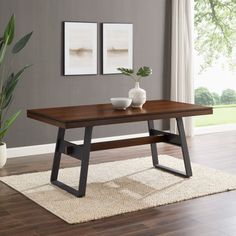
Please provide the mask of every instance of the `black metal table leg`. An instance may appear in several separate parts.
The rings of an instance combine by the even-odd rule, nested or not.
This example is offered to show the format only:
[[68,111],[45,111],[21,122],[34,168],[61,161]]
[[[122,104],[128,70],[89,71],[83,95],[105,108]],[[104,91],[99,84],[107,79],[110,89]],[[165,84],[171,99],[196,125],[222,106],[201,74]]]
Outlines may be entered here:
[[86,127],[85,130],[84,141],[82,153],[81,162],[81,166],[80,179],[79,184],[78,197],[82,197],[85,196],[87,182],[87,178],[89,162],[91,146],[92,132],[92,128],[94,127]]
[[85,196],[86,191],[87,179],[88,170],[90,154],[91,145],[92,131],[92,127],[85,127],[84,143],[83,145],[79,145],[77,146],[78,152],[81,152],[81,157],[79,158],[81,161],[81,167],[79,185],[79,189],[77,190],[58,180],[58,174],[60,165],[61,155],[63,153],[65,153],[65,149],[67,141],[64,140],[65,129],[59,128],[56,146],[54,157],[52,170],[51,175],[51,183],[64,190],[76,196],[77,197],[81,197]]
[[186,140],[185,132],[184,130],[183,119],[181,118],[176,118],[179,134],[181,146],[183,157],[185,168],[187,178],[188,177],[192,176],[192,171],[190,159],[189,154],[188,148]]
[[52,169],[51,174],[51,182],[54,181],[56,181],[58,177],[59,167],[60,167],[61,153],[62,155],[61,149],[63,144],[65,132],[65,129],[61,128],[59,128],[58,131],[57,140],[55,150],[54,156]]
[[[157,147],[156,143],[152,143],[150,144],[152,157],[153,164],[154,166],[159,164],[158,157]],[[154,131],[154,121],[152,120],[148,120],[148,124],[149,134],[150,136],[155,135],[152,132],[153,129]]]
[[[76,145],[64,140],[65,133],[65,129],[59,127],[58,133],[55,151],[52,169],[51,176],[51,183],[68,192],[78,197],[82,197],[85,196],[86,190],[89,162],[91,147],[92,131],[93,127],[91,126],[85,128],[84,141],[84,145]],[[182,118],[176,118],[179,134],[180,135],[172,134],[167,132],[155,130],[153,120],[148,120],[148,127],[150,136],[162,136],[161,142],[164,142],[175,145],[180,146],[182,150],[185,169],[185,173],[159,164],[157,148],[156,143],[151,143],[150,145],[151,147],[152,159],[154,167],[171,173],[183,177],[188,177],[192,176],[192,172],[188,149],[186,139]],[[61,155],[63,153],[69,155],[77,159],[81,160],[81,167],[79,185],[78,189],[73,188],[65,184],[58,180],[58,174],[60,165]]]
[[180,171],[160,164],[158,162],[158,155],[156,147],[156,144],[151,144],[151,148],[153,164],[155,168],[160,169],[167,172],[183,177],[188,178],[192,176],[191,162],[190,161],[188,149],[186,139],[182,118],[176,118],[179,135],[177,135],[161,131],[155,130],[153,121],[148,121],[149,131],[149,136],[158,134],[159,135],[163,135],[167,138],[165,142],[171,144],[176,145],[181,147],[182,151],[184,164],[185,168],[185,172]]

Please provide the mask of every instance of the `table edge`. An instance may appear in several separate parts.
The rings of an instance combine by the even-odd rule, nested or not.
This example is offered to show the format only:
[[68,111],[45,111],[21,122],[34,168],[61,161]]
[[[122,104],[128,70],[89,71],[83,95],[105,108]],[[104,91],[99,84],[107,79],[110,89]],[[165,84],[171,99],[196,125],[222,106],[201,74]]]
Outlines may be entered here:
[[[171,116],[168,112],[167,112],[160,114],[153,113],[145,114],[140,114],[133,116],[129,116],[121,115],[116,117],[100,118],[83,119],[79,121],[75,120],[67,121],[66,122],[51,118],[52,117],[45,116],[36,112],[32,110],[27,110],[27,117],[36,120],[53,125],[59,127],[68,129],[69,128],[83,127],[90,126],[95,126],[111,124],[126,123],[143,121],[148,120],[168,119],[172,118],[185,117],[203,115],[213,114],[213,108],[211,107],[202,107],[198,109],[196,109],[193,111],[180,111],[172,112]],[[181,113],[185,113],[184,115]]]

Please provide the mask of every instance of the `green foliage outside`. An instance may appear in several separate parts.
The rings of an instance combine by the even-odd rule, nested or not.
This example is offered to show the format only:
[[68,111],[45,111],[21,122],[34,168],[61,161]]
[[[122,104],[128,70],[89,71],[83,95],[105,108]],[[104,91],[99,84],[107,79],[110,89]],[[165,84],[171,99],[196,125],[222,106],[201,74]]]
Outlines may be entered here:
[[228,90],[224,90],[222,93],[221,98],[221,103],[224,104],[235,104],[236,102],[236,93],[235,91],[231,89],[227,89]]
[[194,11],[195,12],[194,19],[195,32],[196,36],[195,41],[195,48],[198,54],[202,56],[203,60],[201,67],[201,72],[210,67],[222,56],[227,59],[227,63],[232,69],[236,68],[236,55],[233,49],[236,43],[236,0],[195,0]]
[[[203,72],[210,68],[215,64],[222,61],[223,66],[226,65],[232,70],[236,70],[236,55],[235,51],[236,39],[236,0],[195,0],[194,11],[194,15],[195,37],[194,41],[195,50],[202,60],[199,73]],[[214,114],[212,115],[200,116],[195,118],[195,123],[196,127],[203,126],[236,123],[236,91],[229,89],[224,90],[222,94],[212,93],[206,88],[199,88],[195,90],[195,103],[205,105],[214,105]],[[222,77],[222,82],[225,80]]]
[[212,115],[208,115],[200,116],[194,118],[196,127],[209,126],[214,125],[229,124],[236,123],[236,91],[235,91],[231,89],[227,89],[222,92],[221,96],[215,92],[211,93],[208,89],[204,87],[201,87],[195,90],[195,103],[197,104],[204,105],[213,106],[213,113]]
[[227,105],[228,104],[236,104],[236,91],[231,89],[227,89],[222,92],[221,96],[215,92],[211,93],[206,87],[200,87],[196,89],[195,90],[195,103],[201,105],[211,105],[211,106],[223,104]]
[[221,99],[220,95],[215,92],[213,92],[211,93],[214,100],[214,105],[220,105],[221,103]]
[[213,96],[209,90],[206,88],[204,87],[200,87],[195,90],[195,102],[196,104],[207,105],[214,105],[214,100]]

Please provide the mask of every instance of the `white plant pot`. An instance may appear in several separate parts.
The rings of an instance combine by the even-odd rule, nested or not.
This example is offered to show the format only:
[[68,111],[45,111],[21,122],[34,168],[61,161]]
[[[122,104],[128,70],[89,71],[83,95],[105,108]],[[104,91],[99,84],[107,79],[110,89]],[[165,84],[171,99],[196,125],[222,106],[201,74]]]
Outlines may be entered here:
[[145,90],[140,88],[139,86],[139,82],[135,82],[135,87],[129,90],[129,98],[133,99],[132,100],[132,102],[131,106],[134,108],[142,108],[143,104],[146,102],[146,92]]
[[6,143],[2,143],[0,146],[0,168],[1,168],[6,164],[7,156],[7,150]]

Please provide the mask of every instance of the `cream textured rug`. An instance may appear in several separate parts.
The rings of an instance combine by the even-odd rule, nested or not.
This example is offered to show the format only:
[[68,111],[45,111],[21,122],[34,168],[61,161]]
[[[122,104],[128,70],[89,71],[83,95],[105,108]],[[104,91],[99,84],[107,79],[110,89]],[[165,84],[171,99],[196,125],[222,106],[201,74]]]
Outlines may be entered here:
[[[181,201],[220,192],[236,189],[236,176],[195,164],[192,164],[193,170],[193,176],[189,179],[182,178],[159,170],[152,167],[151,157],[146,157],[120,161],[90,165],[89,170],[87,191],[85,198],[77,198],[70,194],[50,184],[50,171],[45,172],[33,173],[4,177],[0,180],[4,182],[38,204],[62,219],[69,223],[79,223],[143,209]],[[71,186],[77,187],[79,180],[79,167],[60,169],[59,179]],[[183,169],[183,161],[163,154],[160,158],[160,163],[174,168]]]

